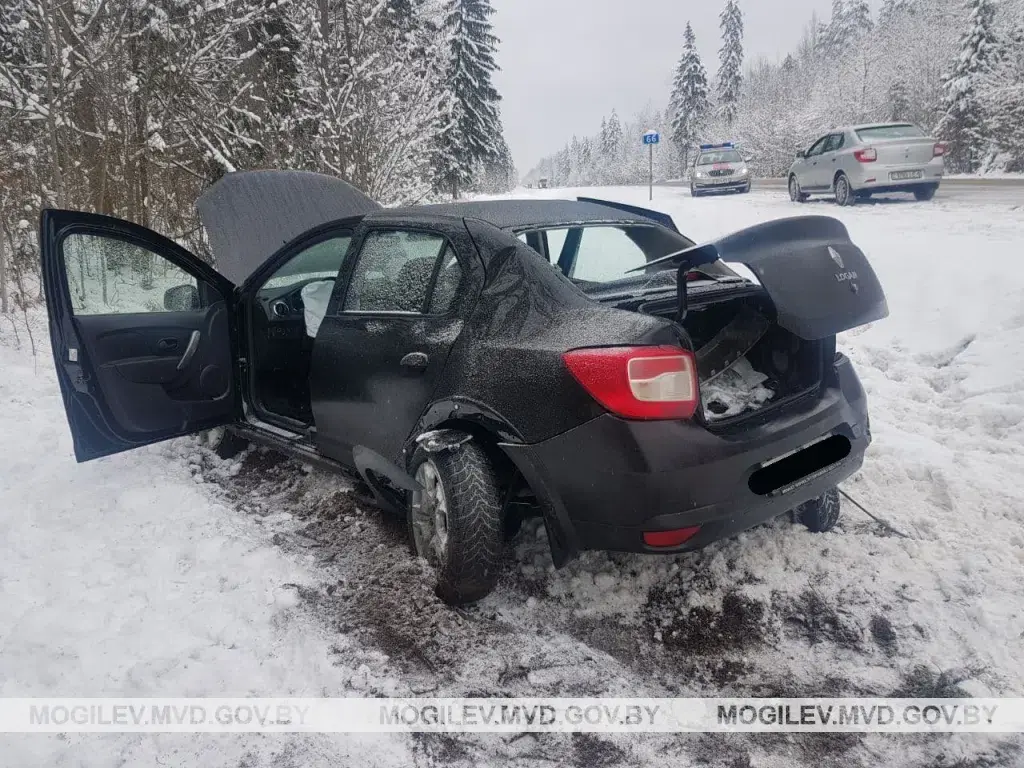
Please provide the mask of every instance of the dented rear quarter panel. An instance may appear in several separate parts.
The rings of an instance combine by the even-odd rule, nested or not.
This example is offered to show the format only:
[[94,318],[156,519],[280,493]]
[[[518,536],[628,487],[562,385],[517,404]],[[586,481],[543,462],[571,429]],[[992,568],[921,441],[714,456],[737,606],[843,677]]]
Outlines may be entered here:
[[674,324],[664,319],[604,306],[588,297],[532,249],[511,234],[481,221],[470,219],[465,222],[485,265],[487,279],[456,343],[428,408],[411,437],[453,419],[476,421],[502,439],[530,443],[544,440],[604,414],[604,410],[577,383],[562,361],[562,353],[571,349],[594,346],[677,344],[681,341]]

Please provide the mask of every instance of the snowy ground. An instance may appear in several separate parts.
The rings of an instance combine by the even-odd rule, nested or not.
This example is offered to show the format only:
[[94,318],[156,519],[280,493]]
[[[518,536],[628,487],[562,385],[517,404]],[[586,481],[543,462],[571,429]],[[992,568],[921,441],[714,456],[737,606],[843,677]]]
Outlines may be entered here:
[[[75,464],[47,352],[36,361],[0,329],[0,695],[436,695],[944,695],[1024,695],[1024,510],[1024,204],[884,201],[841,210],[826,201],[796,207],[779,190],[693,201],[682,188],[660,188],[652,205],[672,213],[681,229],[700,241],[765,219],[811,212],[838,216],[871,259],[889,296],[891,318],[840,338],[869,391],[874,442],[863,470],[845,488],[904,537],[848,506],[839,531],[815,536],[782,519],[696,554],[666,558],[591,553],[554,573],[541,532],[528,526],[509,557],[508,575],[493,596],[468,610],[452,611],[437,602],[403,544],[401,526],[358,504],[345,483],[262,452],[224,463],[188,439],[81,466]],[[811,738],[686,736],[635,739],[599,735],[453,738],[113,736],[0,737],[0,763],[15,765],[169,764],[180,765],[520,765],[913,766],[944,768],[1022,764],[1024,753],[1016,737],[888,738],[850,734]],[[646,189],[586,190],[584,194],[646,205]],[[530,196],[565,197],[572,191],[547,190]]]

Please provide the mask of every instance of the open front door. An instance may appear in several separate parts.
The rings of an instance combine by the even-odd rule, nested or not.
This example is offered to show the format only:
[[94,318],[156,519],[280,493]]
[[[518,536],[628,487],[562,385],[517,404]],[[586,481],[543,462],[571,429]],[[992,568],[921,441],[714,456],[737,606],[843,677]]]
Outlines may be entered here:
[[235,378],[231,314],[234,286],[206,264],[168,239],[130,222],[76,211],[44,210],[41,218],[40,247],[54,361],[77,457],[80,462],[229,423],[237,419],[240,409]]

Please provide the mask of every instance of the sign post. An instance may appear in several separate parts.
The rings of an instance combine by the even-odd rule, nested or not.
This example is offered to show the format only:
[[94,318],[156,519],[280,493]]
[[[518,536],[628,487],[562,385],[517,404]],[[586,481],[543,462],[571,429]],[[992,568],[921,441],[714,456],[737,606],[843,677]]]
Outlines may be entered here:
[[653,151],[654,145],[658,144],[660,140],[660,135],[655,131],[652,130],[645,133],[642,138],[643,144],[648,145],[649,151],[649,200],[653,200]]

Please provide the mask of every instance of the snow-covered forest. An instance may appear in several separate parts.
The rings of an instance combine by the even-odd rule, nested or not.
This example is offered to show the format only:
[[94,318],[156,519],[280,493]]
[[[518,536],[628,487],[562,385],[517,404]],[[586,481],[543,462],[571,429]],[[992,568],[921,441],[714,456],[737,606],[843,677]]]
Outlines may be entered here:
[[11,310],[14,295],[32,294],[37,262],[35,230],[39,208],[53,206],[95,211],[129,219],[170,234],[201,252],[203,248],[193,206],[200,190],[228,171],[270,167],[308,169],[345,177],[383,202],[406,202],[473,191],[503,192],[515,182],[515,173],[502,134],[498,95],[491,83],[498,40],[492,35],[489,0],[26,0],[6,0],[0,7],[0,282],[4,312]]
[[742,9],[737,0],[727,0],[720,16],[721,40],[717,62],[702,62],[690,24],[680,28],[681,52],[671,94],[652,94],[652,106],[625,120],[613,110],[595,136],[573,137],[562,150],[544,159],[526,176],[529,183],[546,176],[555,185],[622,184],[646,181],[648,169],[647,149],[639,139],[647,129],[658,130],[666,140],[654,151],[655,179],[682,178],[687,155],[698,142],[741,141],[758,175],[779,176],[789,168],[795,151],[828,129],[843,124],[895,120],[916,122],[948,143],[947,170],[953,172],[1024,171],[1024,0],[885,0],[875,18],[864,0],[833,0],[830,19],[809,18],[798,47],[779,61],[760,59],[744,62]]

